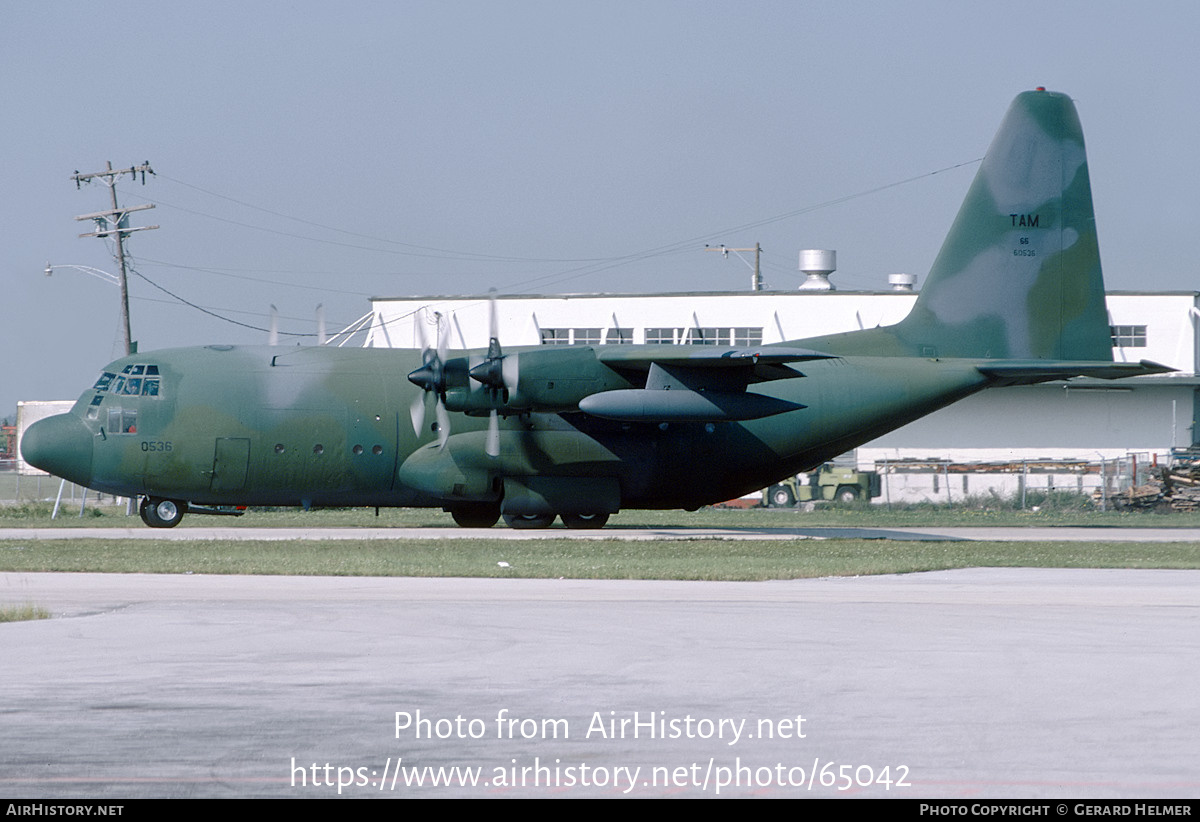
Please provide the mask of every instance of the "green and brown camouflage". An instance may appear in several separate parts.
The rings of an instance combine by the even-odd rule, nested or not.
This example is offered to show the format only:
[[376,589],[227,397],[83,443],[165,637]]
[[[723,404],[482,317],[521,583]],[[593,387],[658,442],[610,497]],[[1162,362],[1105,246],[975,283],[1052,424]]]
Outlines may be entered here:
[[[899,325],[758,347],[598,346],[502,348],[495,338],[487,351],[414,350],[211,346],[133,355],[112,363],[69,413],[31,425],[21,447],[28,462],[98,491],[143,498],[142,517],[152,526],[173,526],[188,508],[247,505],[441,507],[463,525],[490,526],[502,515],[515,527],[544,527],[559,515],[570,527],[596,527],[621,508],[692,508],[742,495],[801,472],[989,386],[1033,383],[1082,375],[1112,379],[1171,370],[1153,363],[1113,363],[1083,135],[1073,104],[1067,96],[1040,90],[1019,95],[1001,126],[910,314]],[[425,423],[425,407],[433,404],[437,421]]]

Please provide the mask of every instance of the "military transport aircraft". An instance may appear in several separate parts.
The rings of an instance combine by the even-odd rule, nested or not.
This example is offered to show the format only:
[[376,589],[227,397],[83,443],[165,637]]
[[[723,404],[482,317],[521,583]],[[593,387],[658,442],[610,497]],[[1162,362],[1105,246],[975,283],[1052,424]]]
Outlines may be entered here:
[[[512,527],[547,527],[559,516],[567,527],[600,527],[620,508],[690,509],[739,496],[795,474],[983,389],[1078,377],[1119,378],[1172,370],[1151,362],[1114,364],[1082,130],[1070,97],[1040,89],[1017,96],[990,147],[913,309],[898,325],[749,348],[634,345],[502,348],[494,327],[489,349],[451,353],[443,337],[418,350],[211,346],[134,354],[110,364],[69,413],[38,421],[22,437],[24,459],[48,472],[100,491],[141,498],[141,518],[151,527],[174,527],[188,510],[213,513],[225,506],[261,505],[441,507],[463,526],[492,527],[502,515]],[[435,404],[435,420],[426,426],[426,402]]]

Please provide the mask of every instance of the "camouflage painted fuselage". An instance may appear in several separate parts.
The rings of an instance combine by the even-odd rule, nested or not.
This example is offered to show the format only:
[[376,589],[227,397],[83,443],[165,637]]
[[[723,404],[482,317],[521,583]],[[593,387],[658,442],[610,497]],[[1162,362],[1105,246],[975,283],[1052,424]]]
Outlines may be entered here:
[[[981,388],[988,381],[970,362],[862,357],[806,363],[803,377],[760,384],[757,392],[798,402],[808,408],[749,422],[629,422],[601,419],[582,413],[520,413],[502,419],[499,456],[487,456],[483,446],[485,418],[454,414],[453,433],[441,449],[431,423],[418,436],[409,422],[409,407],[419,391],[405,377],[420,364],[420,352],[368,349],[218,347],[160,351],[116,361],[105,370],[116,375],[132,364],[156,364],[162,384],[156,396],[132,396],[92,390],[83,395],[71,415],[86,432],[90,460],[77,448],[77,463],[56,466],[78,482],[110,493],[181,499],[195,504],[429,506],[498,499],[505,479],[578,483],[582,494],[598,479],[616,484],[620,507],[687,508],[731,498],[813,466]],[[135,431],[114,430],[105,423],[135,410]],[[100,409],[93,420],[85,419],[90,408]],[[637,387],[612,371],[612,378]]]

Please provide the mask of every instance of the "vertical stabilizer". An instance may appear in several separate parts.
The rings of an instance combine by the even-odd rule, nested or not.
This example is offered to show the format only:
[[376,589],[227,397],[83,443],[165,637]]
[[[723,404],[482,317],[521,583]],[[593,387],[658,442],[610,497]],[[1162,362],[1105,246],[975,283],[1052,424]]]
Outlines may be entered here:
[[895,336],[913,353],[921,356],[1112,361],[1111,344],[1087,163],[1081,126],[1074,105],[1067,95],[1040,90],[1020,94],[1011,106],[975,178],[910,315],[895,328]]

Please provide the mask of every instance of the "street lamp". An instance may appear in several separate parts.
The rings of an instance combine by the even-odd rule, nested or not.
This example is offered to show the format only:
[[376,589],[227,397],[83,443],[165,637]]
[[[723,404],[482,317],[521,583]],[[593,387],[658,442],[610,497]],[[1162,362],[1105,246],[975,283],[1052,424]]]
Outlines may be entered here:
[[[48,261],[44,271],[45,276],[50,277],[55,269],[74,269],[114,286],[120,288],[122,284],[121,279],[113,274],[93,267],[71,264],[51,265]],[[127,301],[121,300],[121,320],[123,332],[126,356],[132,353],[133,347],[131,340],[130,321]]]

